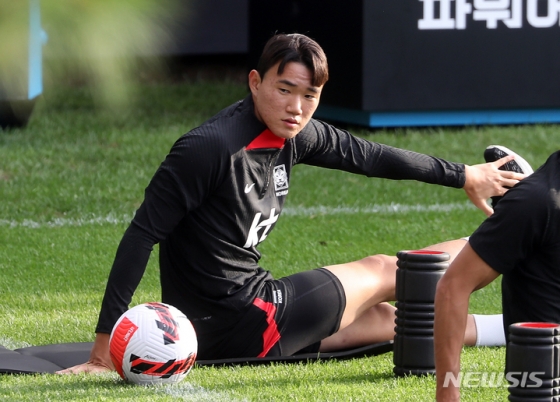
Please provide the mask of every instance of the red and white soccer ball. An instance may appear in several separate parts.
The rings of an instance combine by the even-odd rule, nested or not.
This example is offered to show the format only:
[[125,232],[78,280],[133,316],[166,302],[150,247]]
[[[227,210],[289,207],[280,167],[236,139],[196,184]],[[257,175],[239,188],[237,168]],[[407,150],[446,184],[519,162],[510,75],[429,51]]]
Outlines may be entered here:
[[164,303],[153,302],[138,305],[130,309],[121,316],[113,328],[110,338],[110,353],[112,361],[117,371],[124,380],[140,385],[163,384],[175,383],[181,381],[188,373],[194,364],[196,358],[198,345],[196,335],[193,327],[186,315],[176,308]]

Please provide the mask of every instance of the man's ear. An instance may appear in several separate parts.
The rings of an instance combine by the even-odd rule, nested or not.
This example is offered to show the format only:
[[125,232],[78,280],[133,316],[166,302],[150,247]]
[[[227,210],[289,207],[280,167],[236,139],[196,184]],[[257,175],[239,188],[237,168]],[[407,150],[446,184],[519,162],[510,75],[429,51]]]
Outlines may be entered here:
[[254,69],[250,71],[248,78],[249,87],[254,96],[256,93],[261,82],[261,78],[259,73],[255,70]]

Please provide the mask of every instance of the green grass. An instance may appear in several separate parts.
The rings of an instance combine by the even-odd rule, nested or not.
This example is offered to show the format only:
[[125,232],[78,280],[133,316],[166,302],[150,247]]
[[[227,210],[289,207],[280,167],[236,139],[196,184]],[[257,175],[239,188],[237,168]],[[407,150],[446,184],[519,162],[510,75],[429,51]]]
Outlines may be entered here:
[[[9,348],[65,342],[92,341],[102,294],[118,241],[143,197],[143,190],[177,137],[210,117],[215,111],[246,95],[246,86],[234,83],[196,82],[190,83],[141,85],[138,98],[129,108],[115,111],[96,110],[86,88],[48,88],[26,128],[0,133],[0,343]],[[463,191],[416,183],[371,179],[299,165],[293,172],[286,212],[262,247],[262,265],[278,277],[302,270],[352,260],[376,253],[390,254],[470,234],[484,218],[482,212],[468,206]],[[260,367],[196,368],[178,386],[145,388],[126,385],[114,374],[99,376],[0,376],[0,399],[19,401],[53,400],[118,401],[138,400],[255,401],[293,400],[304,401],[428,401],[434,398],[434,378],[395,378],[392,373],[392,354],[349,361]],[[470,164],[482,163],[482,150],[491,143],[503,144],[522,153],[533,166],[539,166],[560,144],[560,129],[556,126],[528,126],[390,130],[351,129],[357,134],[369,139]],[[463,370],[499,372],[503,369],[504,348],[468,348],[463,353]],[[156,248],[132,304],[160,298]],[[472,296],[471,312],[500,313],[500,287],[496,282]],[[372,208],[392,204],[409,206],[456,205],[450,212],[371,212]],[[504,400],[508,394],[505,388],[472,388],[462,391],[465,401]]]

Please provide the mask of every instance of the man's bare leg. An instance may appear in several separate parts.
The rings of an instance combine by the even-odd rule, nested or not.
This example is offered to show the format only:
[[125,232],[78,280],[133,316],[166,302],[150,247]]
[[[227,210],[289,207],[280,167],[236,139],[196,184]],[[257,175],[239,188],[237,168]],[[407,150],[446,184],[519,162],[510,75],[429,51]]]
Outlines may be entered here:
[[[394,307],[385,302],[395,300],[395,289],[397,262],[396,256],[380,255],[374,255],[355,262],[324,267],[336,275],[342,284],[346,295],[346,306],[338,332],[322,341],[320,351],[327,351],[342,350],[348,348],[357,347],[393,339],[395,323]],[[451,262],[467,242],[463,239],[440,243],[423,249],[429,250],[442,251],[450,254]],[[474,345],[476,341],[476,328],[473,317],[469,315],[465,339],[465,345]]]

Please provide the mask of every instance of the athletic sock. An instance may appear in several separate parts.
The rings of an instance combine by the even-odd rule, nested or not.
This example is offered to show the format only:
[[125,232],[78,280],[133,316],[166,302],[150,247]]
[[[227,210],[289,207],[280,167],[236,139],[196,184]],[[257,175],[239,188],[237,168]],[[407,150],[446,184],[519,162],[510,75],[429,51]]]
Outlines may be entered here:
[[502,346],[506,345],[502,314],[490,315],[482,315],[472,314],[475,321],[477,337],[475,346]]

